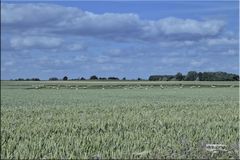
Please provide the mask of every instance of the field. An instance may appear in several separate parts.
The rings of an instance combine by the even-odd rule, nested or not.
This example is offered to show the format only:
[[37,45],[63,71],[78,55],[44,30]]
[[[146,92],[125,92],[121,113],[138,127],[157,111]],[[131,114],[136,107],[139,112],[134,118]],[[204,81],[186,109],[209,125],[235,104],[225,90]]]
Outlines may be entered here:
[[[115,158],[144,158],[142,159],[150,158],[154,159],[167,158],[175,159],[196,158],[233,158],[237,159],[239,154],[239,82],[166,82],[130,81],[118,82],[80,81],[49,82],[45,81],[33,82],[1,81],[1,159],[6,159],[19,158],[23,159],[50,158],[60,159],[73,158],[92,158],[96,159]],[[207,150],[207,144],[219,144],[226,145],[224,149]]]

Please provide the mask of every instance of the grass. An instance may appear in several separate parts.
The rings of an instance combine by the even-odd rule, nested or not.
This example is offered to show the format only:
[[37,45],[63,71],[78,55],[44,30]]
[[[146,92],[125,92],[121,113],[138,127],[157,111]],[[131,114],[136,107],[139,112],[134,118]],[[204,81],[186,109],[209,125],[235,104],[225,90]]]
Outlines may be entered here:
[[[55,158],[59,159],[74,158],[147,158],[157,159],[166,158],[174,159],[179,158],[183,159],[188,158],[196,159],[197,158],[238,158],[239,150],[239,101],[238,82],[128,82],[91,82],[87,81],[83,82],[17,82],[1,81],[1,159],[5,159],[18,158],[22,159]],[[206,144],[221,144],[226,145],[226,151],[210,152],[206,150]],[[216,88],[210,88],[213,84]],[[183,89],[179,87],[183,85]]]

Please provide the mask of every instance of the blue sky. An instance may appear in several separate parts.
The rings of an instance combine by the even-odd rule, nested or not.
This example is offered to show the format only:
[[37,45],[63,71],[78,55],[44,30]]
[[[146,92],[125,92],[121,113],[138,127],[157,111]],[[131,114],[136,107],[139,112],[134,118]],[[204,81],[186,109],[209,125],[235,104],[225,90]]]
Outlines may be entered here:
[[66,75],[71,78],[86,77],[93,75],[110,77],[109,76],[127,77],[128,79],[140,77],[145,78],[152,74],[175,74],[178,72],[186,73],[191,70],[202,71],[224,71],[234,73],[239,73],[239,40],[238,1],[199,1],[195,2],[191,1],[143,1],[139,2],[129,1],[104,1],[100,2],[92,1],[88,2],[82,1],[56,2],[58,1],[19,2],[5,1],[1,6],[1,79],[14,79],[20,77],[26,78],[37,77],[43,79],[47,79],[52,76],[61,78]]

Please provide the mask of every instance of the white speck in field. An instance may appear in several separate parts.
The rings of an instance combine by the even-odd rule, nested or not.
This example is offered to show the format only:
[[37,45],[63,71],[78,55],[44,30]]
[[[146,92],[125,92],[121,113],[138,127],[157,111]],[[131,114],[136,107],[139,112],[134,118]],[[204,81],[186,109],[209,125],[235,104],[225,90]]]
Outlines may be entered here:
[[96,159],[98,160],[101,159],[101,156],[98,154],[96,155],[91,158]]
[[221,151],[224,152],[228,151],[227,150],[226,147],[228,146],[221,144],[206,144],[206,150],[210,152],[217,153]]
[[150,153],[150,151],[145,151],[141,152],[133,153],[133,155],[137,156],[141,156],[146,155]]

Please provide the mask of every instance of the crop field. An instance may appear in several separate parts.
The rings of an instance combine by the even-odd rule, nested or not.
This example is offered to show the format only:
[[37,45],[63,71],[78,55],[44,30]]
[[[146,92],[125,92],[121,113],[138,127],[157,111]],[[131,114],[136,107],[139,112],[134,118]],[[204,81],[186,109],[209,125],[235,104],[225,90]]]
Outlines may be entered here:
[[[216,158],[235,159],[239,158],[239,82],[160,82],[138,81],[57,81],[50,82],[46,81],[33,82],[7,81],[1,81],[1,159],[27,159],[25,158],[36,159],[42,158],[49,159],[66,159],[71,158],[92,159],[107,159],[112,158],[131,159],[135,158],[145,159],[149,158],[154,159]],[[215,146],[209,149],[209,145]]]

